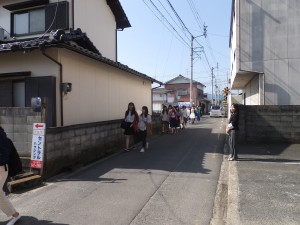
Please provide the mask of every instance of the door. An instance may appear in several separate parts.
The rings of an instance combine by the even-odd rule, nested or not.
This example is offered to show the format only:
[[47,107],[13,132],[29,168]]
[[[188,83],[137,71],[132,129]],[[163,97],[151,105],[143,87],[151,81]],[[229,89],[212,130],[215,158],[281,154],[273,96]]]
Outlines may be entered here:
[[47,127],[55,127],[56,125],[56,78],[51,76],[48,76],[44,77],[30,77],[25,79],[25,103],[26,107],[31,107],[31,99],[32,97],[36,97],[47,98],[46,120]]
[[13,105],[13,91],[12,80],[7,80],[5,81],[0,81],[0,107],[12,107]]

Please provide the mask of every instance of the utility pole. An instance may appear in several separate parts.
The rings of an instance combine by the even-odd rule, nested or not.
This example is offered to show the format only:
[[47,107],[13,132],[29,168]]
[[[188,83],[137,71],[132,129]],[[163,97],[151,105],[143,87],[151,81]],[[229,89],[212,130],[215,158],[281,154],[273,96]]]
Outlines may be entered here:
[[197,37],[205,36],[206,39],[207,35],[207,25],[206,27],[204,23],[203,28],[203,34],[195,37],[191,34],[191,71],[190,88],[190,106],[192,106],[193,102],[193,95],[192,91],[193,81],[193,71],[194,55],[194,49],[193,45],[194,39],[199,38]]
[[193,42],[195,38],[192,34],[191,36],[191,72],[190,87],[190,106],[191,108],[193,103],[192,92],[193,76],[193,59],[194,61],[193,54],[194,51],[193,46]]
[[213,86],[214,72],[214,67],[211,68],[212,82],[212,104],[214,104],[214,99],[213,96],[214,98],[213,92],[214,94],[213,90]]

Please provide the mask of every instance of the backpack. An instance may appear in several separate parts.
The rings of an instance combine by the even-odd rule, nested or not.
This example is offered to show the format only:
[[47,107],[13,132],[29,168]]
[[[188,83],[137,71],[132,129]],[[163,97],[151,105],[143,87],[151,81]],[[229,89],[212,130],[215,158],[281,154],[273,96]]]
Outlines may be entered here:
[[12,141],[8,138],[7,138],[11,148],[10,149],[11,152],[10,153],[9,159],[7,165],[8,163],[8,175],[9,177],[13,177],[19,174],[23,171],[22,167],[22,163],[18,153]]

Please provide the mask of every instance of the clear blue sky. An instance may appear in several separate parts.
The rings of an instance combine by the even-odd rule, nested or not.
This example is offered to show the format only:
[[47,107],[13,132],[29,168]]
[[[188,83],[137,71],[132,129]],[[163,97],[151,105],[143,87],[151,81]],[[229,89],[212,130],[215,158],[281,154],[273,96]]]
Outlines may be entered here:
[[[131,68],[148,75],[160,81],[165,82],[181,74],[187,77],[190,77],[191,52],[190,47],[191,41],[190,34],[183,29],[171,8],[166,0],[120,0],[126,14],[132,26],[131,28],[127,28],[122,31],[118,32],[118,61],[129,66]],[[195,39],[204,46],[210,68],[202,52],[200,58],[195,56],[194,67],[194,79],[206,85],[205,92],[211,94],[211,72],[210,67],[215,67],[215,72],[217,83],[222,89],[226,86],[227,76],[227,71],[229,74],[230,66],[229,31],[230,27],[231,4],[231,0],[169,0],[175,10],[193,36],[200,36],[203,32],[203,22],[207,27],[207,38],[201,37]],[[153,4],[159,9],[163,16],[158,13]],[[194,47],[199,47],[198,43],[194,40]],[[176,31],[168,25],[168,20],[172,25]],[[176,35],[177,31],[183,39]],[[149,7],[154,11],[157,17],[152,12]],[[220,68],[217,71],[217,62]],[[191,5],[194,10],[194,14],[192,10]],[[164,20],[163,24],[160,20]],[[172,31],[171,33],[168,28]]]

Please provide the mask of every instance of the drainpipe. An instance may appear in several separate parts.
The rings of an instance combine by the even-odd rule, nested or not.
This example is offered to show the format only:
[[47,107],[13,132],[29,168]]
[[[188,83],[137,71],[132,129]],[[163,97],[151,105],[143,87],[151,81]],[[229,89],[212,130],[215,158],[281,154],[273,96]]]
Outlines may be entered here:
[[72,0],[72,28],[75,29],[75,18],[74,20],[75,16],[74,15],[75,11],[74,0]]
[[118,32],[116,31],[118,31],[116,28],[115,33],[115,39],[116,37],[115,44],[116,47],[115,52],[115,61],[118,62],[118,39],[117,41],[118,37]]
[[46,54],[45,50],[43,48],[42,53],[43,55],[55,63],[59,66],[59,85],[60,101],[60,109],[61,125],[62,126],[64,125],[63,120],[63,95],[61,89],[62,80],[63,80],[62,64],[50,56]]

